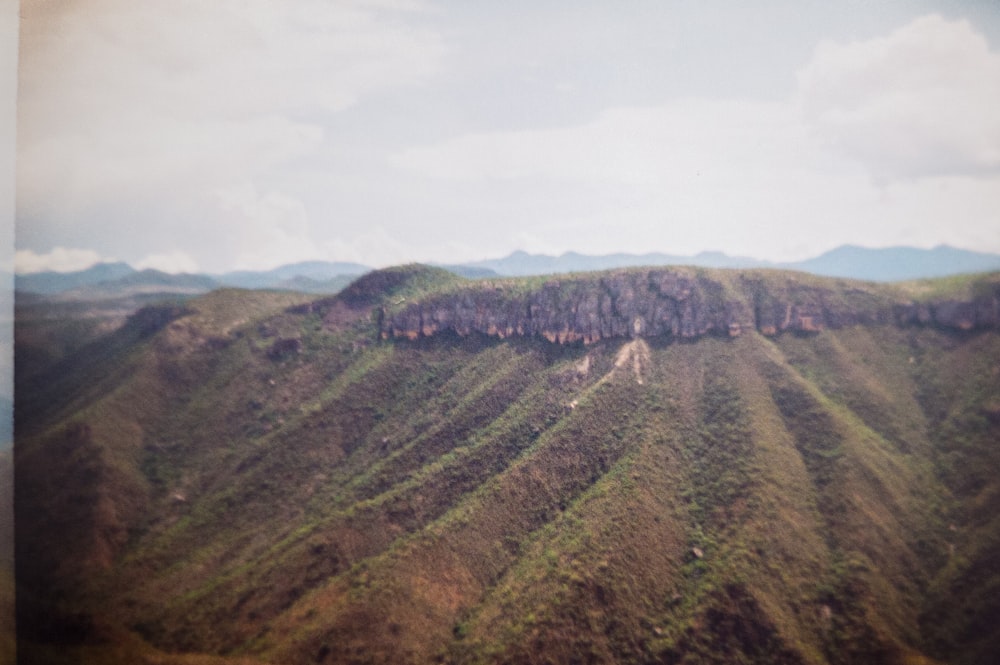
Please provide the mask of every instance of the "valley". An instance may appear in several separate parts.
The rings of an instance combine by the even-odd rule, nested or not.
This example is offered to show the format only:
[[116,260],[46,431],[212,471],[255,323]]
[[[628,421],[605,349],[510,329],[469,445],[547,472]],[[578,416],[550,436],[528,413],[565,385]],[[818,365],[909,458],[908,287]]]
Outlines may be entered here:
[[987,663],[1000,648],[1000,287],[998,273],[885,285],[769,269],[637,268],[543,277],[465,279],[437,268],[405,266],[367,273],[335,296],[229,289],[143,308],[104,327],[72,319],[22,328],[16,351],[15,449],[19,652],[27,663],[482,663]]

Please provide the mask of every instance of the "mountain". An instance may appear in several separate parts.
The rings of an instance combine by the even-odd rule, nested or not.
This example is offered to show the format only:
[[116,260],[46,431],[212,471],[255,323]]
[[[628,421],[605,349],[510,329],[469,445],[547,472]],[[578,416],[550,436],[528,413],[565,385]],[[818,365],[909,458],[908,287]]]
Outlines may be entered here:
[[752,268],[769,267],[807,272],[817,275],[888,282],[987,272],[1000,270],[1000,255],[975,252],[943,246],[928,250],[905,247],[874,249],[845,245],[808,260],[797,262],[774,263],[746,257],[732,257],[720,252],[704,252],[691,256],[656,253],[589,256],[571,252],[556,256],[529,254],[519,250],[503,258],[469,263],[470,267],[486,268],[505,276],[522,276],[579,272],[627,267],[681,265],[715,268]]
[[153,294],[178,295],[196,295],[205,293],[220,287],[219,283],[207,276],[192,274],[172,274],[150,269],[135,271],[114,279],[80,286],[52,295],[52,297],[61,300],[102,300]]
[[[902,281],[1000,270],[1000,255],[976,252],[941,246],[928,250],[905,247],[874,249],[845,245],[808,260],[797,262],[775,263],[742,256],[732,257],[720,252],[703,252],[690,256],[659,253],[635,254],[621,253],[595,256],[569,252],[556,256],[516,251],[506,257],[440,267],[463,277],[474,279],[501,276],[525,276],[582,272],[628,267],[682,265],[712,268],[755,268],[770,267],[808,272],[819,275],[878,281]],[[352,279],[370,271],[369,266],[347,262],[310,261],[290,264],[266,271],[239,271],[210,275],[172,275],[152,270],[136,271],[124,263],[102,263],[82,271],[67,273],[49,272],[15,276],[15,289],[25,297],[29,294],[51,295],[64,294],[67,299],[122,297],[163,287],[179,293],[201,293],[222,286],[237,288],[299,290],[312,293],[334,293]]]
[[18,293],[14,313],[14,365],[22,378],[43,370],[76,353],[87,345],[118,329],[140,308],[154,304],[177,304],[195,296],[154,293],[95,300],[79,300],[61,299],[57,296],[37,296],[33,294]]
[[465,264],[470,267],[484,268],[505,276],[526,276],[548,274],[592,271],[626,267],[678,265],[694,265],[704,267],[712,267],[745,268],[766,266],[766,262],[744,257],[730,257],[720,252],[703,252],[694,256],[670,255],[659,253],[650,253],[639,255],[622,253],[596,256],[567,252],[559,256],[553,256],[516,251],[504,258],[487,260]]
[[21,275],[15,275],[14,282],[14,290],[26,292],[49,295],[110,281],[125,277],[135,272],[127,263],[99,263],[85,270],[64,273],[56,272],[44,272]]
[[965,273],[979,273],[1000,270],[1000,255],[974,252],[943,246],[927,250],[905,247],[896,247],[880,249],[872,249],[848,245],[832,250],[812,259],[782,266],[821,275],[880,281],[899,281],[941,277]]
[[19,366],[16,407],[18,650],[25,662],[70,663],[764,663],[989,663],[1000,649],[1000,344],[1000,274],[886,286],[775,270],[627,269],[553,277],[465,280],[441,269],[407,266],[368,273],[331,298],[231,289],[134,313],[124,325],[36,371]]
[[62,273],[51,272],[16,275],[14,281],[19,297],[30,298],[29,294],[61,296],[65,299],[99,299],[127,297],[158,290],[176,293],[205,293],[221,286],[255,289],[294,289],[304,286],[308,292],[334,292],[354,278],[372,269],[356,263],[314,261],[284,265],[269,271],[237,271],[214,275],[184,274],[170,274],[155,270],[136,271],[125,263],[102,263],[81,271]]
[[220,283],[230,287],[257,289],[266,288],[288,288],[289,284],[295,285],[296,280],[308,280],[308,284],[312,285],[308,290],[312,293],[315,284],[334,281],[342,287],[341,283],[345,277],[355,277],[370,271],[370,267],[355,263],[313,261],[285,265],[269,271],[237,271],[213,276]]

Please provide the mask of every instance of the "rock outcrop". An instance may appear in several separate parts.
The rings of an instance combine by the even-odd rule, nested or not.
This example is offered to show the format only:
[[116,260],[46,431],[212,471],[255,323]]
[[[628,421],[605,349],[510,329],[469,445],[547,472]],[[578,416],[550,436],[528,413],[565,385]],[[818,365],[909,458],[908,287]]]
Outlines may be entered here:
[[912,302],[898,304],[894,311],[896,321],[901,325],[934,325],[945,328],[964,330],[983,328],[1000,328],[1000,284],[993,284],[991,291],[978,294],[970,300],[964,301],[949,299],[938,301],[916,303]]
[[658,271],[649,273],[617,272],[588,278],[551,280],[534,289],[515,283],[482,284],[431,297],[383,316],[381,329],[384,337],[407,337],[428,336],[443,330],[451,330],[461,335],[477,332],[504,337],[516,335],[539,335],[555,342],[594,342],[603,338],[668,335],[691,338],[711,333],[727,334],[753,322],[753,313],[746,303],[735,297],[726,298],[720,284],[671,271]]
[[607,338],[669,336],[680,339],[692,339],[707,335],[736,336],[752,329],[771,336],[785,331],[807,333],[853,325],[931,325],[960,330],[1000,327],[1000,283],[989,283],[970,301],[903,302],[890,290],[879,286],[819,280],[795,274],[753,272],[715,276],[709,271],[681,268],[624,270],[573,277],[556,278],[538,283],[511,281],[479,282],[432,295],[401,306],[381,308],[378,313],[380,335],[385,339],[427,337],[446,330],[464,336],[474,332],[497,337],[540,336],[557,343],[581,342],[588,344]]

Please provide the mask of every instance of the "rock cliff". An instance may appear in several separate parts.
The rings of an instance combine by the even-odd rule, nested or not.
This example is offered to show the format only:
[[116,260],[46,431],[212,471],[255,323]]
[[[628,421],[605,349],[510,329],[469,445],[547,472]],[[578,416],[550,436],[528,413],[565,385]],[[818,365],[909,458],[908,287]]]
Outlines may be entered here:
[[495,336],[541,336],[553,342],[589,344],[605,338],[669,336],[680,339],[691,339],[707,335],[737,336],[752,329],[771,336],[786,331],[805,333],[860,324],[932,325],[959,330],[1000,327],[1000,281],[978,283],[973,297],[967,300],[917,301],[903,297],[899,290],[878,285],[820,279],[801,274],[764,271],[730,272],[675,268],[624,270],[532,282],[492,281],[464,285],[408,303],[400,303],[379,309],[379,330],[383,339],[427,337],[446,330],[464,336],[474,332]]

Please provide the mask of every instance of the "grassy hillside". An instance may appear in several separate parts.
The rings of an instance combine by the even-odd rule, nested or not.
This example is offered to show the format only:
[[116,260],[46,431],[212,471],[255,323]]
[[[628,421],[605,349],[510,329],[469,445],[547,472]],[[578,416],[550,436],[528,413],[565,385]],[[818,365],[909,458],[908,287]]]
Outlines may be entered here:
[[[604,339],[594,344],[554,344],[540,337],[498,338],[447,332],[411,340],[379,340],[379,311],[461,288],[452,274],[412,266],[369,274],[332,299],[312,303],[230,290],[135,316],[123,327],[41,373],[19,366],[17,468],[19,649],[35,662],[66,663],[584,663],[986,663],[1000,647],[1000,452],[1000,335],[991,330],[955,331],[884,323],[794,334]],[[838,282],[809,278],[840,298],[898,299],[903,286],[840,294]],[[973,286],[920,285],[937,296]],[[765,289],[781,275],[766,271],[754,277]],[[744,284],[732,274],[720,274],[721,284]]]

